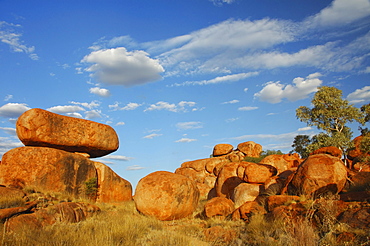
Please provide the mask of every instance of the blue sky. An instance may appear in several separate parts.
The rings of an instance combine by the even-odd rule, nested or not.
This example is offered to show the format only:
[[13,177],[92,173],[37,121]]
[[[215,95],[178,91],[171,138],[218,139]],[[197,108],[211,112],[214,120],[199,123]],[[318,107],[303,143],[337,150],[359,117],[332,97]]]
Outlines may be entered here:
[[[289,153],[294,136],[301,134],[314,134],[318,132],[296,119],[295,109],[301,106],[310,106],[310,101],[318,86],[335,86],[343,91],[343,96],[358,107],[370,101],[370,0],[259,0],[219,0],[95,1],[0,0],[0,156],[11,148],[22,146],[15,134],[15,119],[29,108],[42,108],[57,113],[91,120],[111,125],[119,135],[120,147],[114,154],[96,160],[106,163],[116,172],[135,186],[139,179],[156,170],[174,171],[185,161],[209,157],[215,144],[229,143],[236,147],[241,142],[254,141],[262,145],[264,149],[278,149]],[[358,135],[358,124],[353,124],[354,136]]]

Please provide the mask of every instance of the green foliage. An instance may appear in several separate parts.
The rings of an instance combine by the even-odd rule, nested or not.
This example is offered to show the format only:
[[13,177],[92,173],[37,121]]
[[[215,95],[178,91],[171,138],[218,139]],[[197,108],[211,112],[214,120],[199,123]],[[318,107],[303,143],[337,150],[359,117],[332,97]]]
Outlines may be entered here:
[[252,157],[246,156],[244,159],[244,161],[249,162],[256,163],[260,163],[261,160],[267,156],[272,155],[283,155],[284,153],[279,150],[266,150],[261,152],[260,157]]
[[315,94],[311,102],[312,102],[313,108],[309,108],[304,106],[299,107],[296,111],[296,116],[301,121],[307,123],[308,126],[314,126],[321,130],[325,131],[317,135],[312,139],[312,143],[307,148],[309,151],[327,146],[334,146],[339,148],[345,152],[348,148],[352,147],[352,131],[345,124],[356,121],[363,125],[365,122],[365,112],[369,110],[366,106],[363,111],[353,106],[346,100],[342,98],[342,91],[334,87],[321,86]]
[[311,142],[311,140],[309,136],[307,135],[297,135],[294,139],[294,140],[292,145],[293,149],[290,153],[294,152],[298,153],[301,157],[302,158],[307,158],[310,152],[307,149],[307,148]]
[[96,199],[98,188],[97,178],[96,177],[92,177],[94,178],[91,178],[85,182],[85,194],[89,199],[94,200]]

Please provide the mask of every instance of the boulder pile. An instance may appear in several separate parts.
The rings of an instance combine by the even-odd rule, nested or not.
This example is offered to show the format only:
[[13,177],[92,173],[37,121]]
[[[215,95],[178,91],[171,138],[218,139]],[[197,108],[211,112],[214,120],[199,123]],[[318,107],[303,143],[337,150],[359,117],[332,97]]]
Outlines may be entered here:
[[102,163],[92,161],[88,157],[100,157],[116,151],[119,145],[118,137],[115,131],[110,126],[87,120],[60,115],[44,110],[35,108],[27,111],[18,118],[16,125],[16,131],[19,138],[25,146],[13,149],[5,153],[0,164],[0,184],[9,187],[22,188],[31,187],[38,190],[71,194],[75,197],[86,197],[101,202],[118,202],[132,200],[132,188],[130,183],[117,175],[107,166]]

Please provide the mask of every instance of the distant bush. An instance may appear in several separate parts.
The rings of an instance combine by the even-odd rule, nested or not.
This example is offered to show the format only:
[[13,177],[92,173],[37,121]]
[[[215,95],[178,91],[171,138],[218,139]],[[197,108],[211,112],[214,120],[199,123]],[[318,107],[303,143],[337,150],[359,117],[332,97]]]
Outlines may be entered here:
[[260,163],[261,160],[266,157],[270,155],[283,155],[284,153],[279,150],[266,150],[261,152],[260,157],[252,157],[246,156],[244,159],[244,161],[249,162],[256,163]]

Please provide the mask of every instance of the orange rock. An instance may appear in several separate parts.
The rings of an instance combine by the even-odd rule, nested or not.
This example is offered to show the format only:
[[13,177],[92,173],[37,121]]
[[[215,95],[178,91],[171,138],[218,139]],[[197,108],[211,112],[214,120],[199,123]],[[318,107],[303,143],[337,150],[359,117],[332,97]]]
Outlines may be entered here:
[[50,147],[64,150],[70,152],[78,152],[87,153],[92,157],[98,157],[106,155],[117,150],[119,146],[118,136],[112,127],[92,121],[59,115],[45,110],[35,108],[27,111],[18,118],[16,125],[17,134],[20,140],[27,146],[31,146]]
[[263,189],[263,185],[258,184],[242,183],[241,184],[240,184],[234,189],[232,199],[235,203],[235,207],[237,208],[244,204],[245,202],[249,201],[253,201],[258,197],[260,193]]
[[[19,189],[13,188],[8,187],[0,186],[0,197],[17,198],[22,198],[26,196],[26,193]],[[1,162],[0,165],[1,167]]]
[[0,209],[0,221],[4,221],[9,218],[15,215],[28,212],[37,206],[37,203],[35,202],[29,202],[24,206],[20,207],[16,207],[10,208]]
[[275,155],[271,155],[267,156],[260,161],[260,163],[267,164],[276,167],[276,168],[279,174],[293,167],[297,167],[301,162],[299,155],[295,153],[295,154]]
[[211,158],[208,158],[205,165],[206,171],[217,176],[223,165],[230,162],[229,160],[224,158],[225,157],[215,157]]
[[160,220],[172,220],[184,218],[192,214],[195,210],[198,204],[199,198],[199,191],[193,181],[183,175],[162,171],[158,171],[148,175],[140,180],[137,185],[134,198],[137,210],[145,215],[152,216]]
[[274,208],[287,204],[289,202],[299,202],[300,198],[299,196],[281,195],[271,195],[273,196],[268,196],[266,200],[267,202],[267,207],[268,211],[272,212]]
[[213,152],[213,156],[219,156],[226,155],[232,152],[233,148],[233,146],[229,144],[218,144],[214,146]]
[[85,196],[84,192],[85,182],[93,178],[97,179],[97,174],[93,162],[86,158],[79,155],[56,149],[43,147],[19,147],[6,152],[3,156],[0,168],[0,183],[9,186],[23,188],[27,186],[36,187],[43,191],[62,192],[68,193],[76,197]]
[[342,152],[339,148],[331,146],[327,147],[323,147],[312,152],[310,155],[322,154],[326,154],[339,158],[341,158],[343,153]]
[[118,175],[110,168],[104,164],[98,162],[94,162],[95,167],[97,171],[98,181],[97,202],[102,202],[107,203],[128,201],[132,200],[132,186],[130,182],[122,178]]
[[261,152],[262,152],[262,147],[261,145],[256,143],[252,141],[247,141],[249,142],[244,142],[239,144],[237,147],[237,149],[245,154],[246,156],[251,157],[259,157]]
[[274,167],[270,165],[263,164],[259,164],[248,162],[240,162],[239,166],[237,170],[238,177],[246,182],[251,183],[258,183],[262,184],[266,182],[269,178],[276,175],[278,170]]
[[234,188],[238,186],[239,184],[244,182],[243,180],[239,178],[237,174],[237,170],[239,166],[240,162],[233,162],[231,163],[225,164],[221,170],[217,178],[215,186],[216,194],[219,197],[231,198],[233,193]]
[[204,208],[204,213],[207,218],[217,217],[223,219],[224,219],[234,211],[234,205],[233,201],[227,198],[219,197],[215,197],[205,203]]
[[255,201],[249,201],[245,203],[233,212],[232,216],[233,220],[237,220],[241,219],[248,223],[250,222],[250,218],[254,215],[261,214],[266,214],[266,212],[264,208],[259,204]]
[[184,168],[191,168],[198,172],[201,171],[205,170],[205,166],[209,158],[205,158],[207,159],[201,159],[190,161],[185,162],[181,164],[181,167]]
[[292,191],[302,195],[315,196],[327,193],[329,192],[335,194],[339,193],[344,188],[347,178],[347,171],[345,166],[343,162],[338,158],[330,155],[324,154],[316,154],[308,157],[298,168],[293,178],[291,183],[292,187]]

